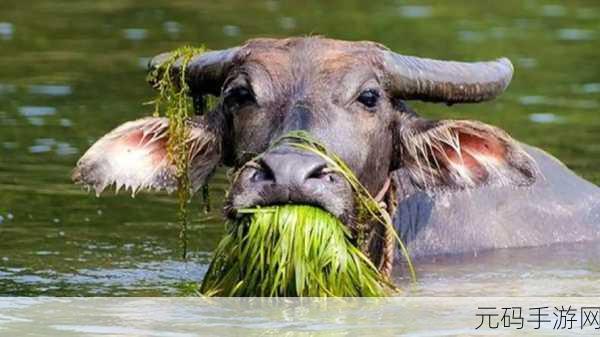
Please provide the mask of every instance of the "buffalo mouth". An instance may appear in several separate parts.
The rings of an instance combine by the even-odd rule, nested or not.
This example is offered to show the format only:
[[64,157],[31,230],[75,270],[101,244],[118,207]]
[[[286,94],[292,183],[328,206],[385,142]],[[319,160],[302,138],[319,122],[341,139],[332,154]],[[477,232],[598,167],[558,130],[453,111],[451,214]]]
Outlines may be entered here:
[[[292,205],[297,206],[303,205],[318,208],[333,216],[349,230],[351,242],[365,254],[381,269],[384,258],[390,260],[390,255],[383,257],[391,248],[389,243],[386,247],[385,239],[389,241],[385,227],[376,219],[366,212],[357,197],[356,193],[348,181],[338,172],[328,172],[318,180],[308,182],[301,186],[295,186],[283,185],[271,180],[250,183],[260,170],[255,163],[248,163],[236,175],[228,194],[224,209],[224,214],[230,223],[235,224],[241,221],[251,213],[253,209]],[[387,268],[391,268],[388,264]]]

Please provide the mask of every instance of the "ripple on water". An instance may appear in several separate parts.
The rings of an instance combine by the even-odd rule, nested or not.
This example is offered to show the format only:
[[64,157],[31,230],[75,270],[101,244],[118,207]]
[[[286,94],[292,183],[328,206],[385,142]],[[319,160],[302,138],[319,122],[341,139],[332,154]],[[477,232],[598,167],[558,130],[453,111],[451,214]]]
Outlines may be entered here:
[[29,147],[29,153],[45,153],[53,151],[60,156],[68,156],[76,154],[80,151],[67,142],[58,142],[54,139],[50,138],[39,138],[34,141],[34,145]]
[[28,122],[32,125],[37,126],[41,126],[45,125],[45,121],[42,117],[53,116],[56,112],[56,108],[47,106],[21,106],[19,110],[20,115],[27,118]]
[[7,116],[7,115],[4,111],[0,111],[0,124],[2,125],[6,125],[13,126],[17,124],[17,123],[16,119]]
[[519,66],[525,68],[529,68],[527,69],[533,68],[537,66],[537,60],[534,58],[528,58],[525,57],[517,59],[517,62]]
[[62,127],[72,127],[73,124],[71,120],[66,118],[61,118],[59,122]]
[[173,21],[167,21],[163,23],[163,29],[170,35],[175,36],[179,34],[181,32],[182,26],[179,22]]
[[19,112],[22,116],[27,117],[37,117],[50,116],[55,114],[56,112],[56,108],[48,106],[23,106],[19,108]]
[[9,221],[14,219],[14,217],[12,213],[7,213],[6,216],[4,216],[0,214],[0,224],[1,224],[6,221],[8,220]]
[[10,94],[16,92],[16,88],[15,86],[10,84],[6,84],[0,83],[0,94]]
[[482,33],[473,31],[460,31],[459,30],[458,35],[459,40],[466,42],[479,42],[483,41],[485,37]]
[[560,5],[552,4],[554,5],[546,5],[541,8],[541,14],[546,17],[561,17],[565,16],[567,12],[564,6]]
[[18,143],[14,142],[3,142],[3,146],[5,149],[12,150],[18,148]]
[[583,99],[569,99],[562,97],[552,97],[552,98],[544,96],[523,96],[519,98],[519,103],[526,106],[533,105],[545,105],[550,106],[570,108],[589,109],[596,109],[599,107],[599,103],[595,100]]
[[66,85],[29,85],[29,91],[31,94],[35,94],[53,96],[67,96],[71,94],[72,90],[70,86]]
[[39,153],[44,153],[49,152],[51,151],[51,147],[47,145],[39,144],[37,145],[33,145],[29,147],[29,152],[32,153],[36,154]]
[[399,13],[402,17],[409,18],[424,18],[431,17],[432,15],[432,9],[430,6],[408,5],[407,6],[403,6],[399,7]]
[[600,83],[586,83],[581,87],[581,91],[584,93],[589,94],[596,93],[600,93]]
[[279,4],[277,1],[271,0],[269,0],[265,2],[265,5],[266,9],[272,12],[279,10]]
[[55,255],[59,255],[61,254],[57,251],[51,251],[39,250],[41,251],[36,251],[34,254],[38,256],[48,256]]
[[543,124],[554,123],[558,123],[563,121],[563,118],[552,113],[534,113],[529,115],[530,122],[531,121],[537,123]]
[[142,28],[128,28],[123,30],[123,34],[126,39],[134,41],[140,41],[146,39],[147,35],[147,30]]
[[35,153],[33,154],[51,152],[52,148],[56,143],[55,139],[49,138],[39,138],[34,141],[34,145],[30,146],[29,149],[29,153]]
[[557,33],[559,39],[567,41],[588,41],[594,39],[594,32],[590,30],[579,29],[573,28],[566,28],[564,29],[559,29]]
[[79,150],[71,145],[71,144],[64,142],[58,142],[56,146],[55,152],[60,156],[68,156],[76,154],[80,151]]
[[281,19],[280,17],[279,23],[282,29],[288,30],[292,30],[296,28],[297,24],[295,19],[291,17],[282,17]]
[[27,118],[30,124],[36,126],[41,126],[45,125],[45,121],[43,118],[37,117],[30,117],[28,118]]
[[241,31],[240,27],[233,25],[225,25],[223,28],[223,34],[229,37],[235,37],[240,35]]
[[0,39],[5,40],[11,40],[13,36],[14,32],[14,27],[12,23],[6,22],[0,22]]
[[151,58],[149,57],[139,57],[138,60],[138,66],[143,69],[148,69],[148,65]]
[[546,103],[547,101],[546,97],[542,96],[524,96],[519,99],[519,102],[523,105],[538,105]]
[[594,9],[590,8],[578,8],[576,13],[578,18],[583,19],[595,19],[599,17],[600,16],[598,11]]
[[505,27],[492,27],[490,30],[490,36],[497,39],[504,39],[506,36],[508,32],[508,29]]

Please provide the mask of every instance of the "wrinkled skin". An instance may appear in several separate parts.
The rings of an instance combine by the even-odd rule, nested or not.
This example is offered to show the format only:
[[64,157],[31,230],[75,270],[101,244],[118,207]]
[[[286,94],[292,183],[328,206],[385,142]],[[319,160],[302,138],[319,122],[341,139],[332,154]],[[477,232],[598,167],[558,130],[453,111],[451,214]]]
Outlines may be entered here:
[[[344,44],[328,46],[315,46],[320,40],[307,40],[283,49],[274,48],[272,43],[257,43],[241,65],[233,70],[223,86],[224,100],[223,111],[231,123],[231,129],[224,131],[231,141],[230,155],[234,166],[244,165],[245,153],[262,154],[274,140],[291,131],[302,130],[307,132],[344,160],[371,193],[376,193],[382,185],[391,169],[394,129],[403,112],[396,109],[382,86],[383,76],[376,66],[376,61],[370,52],[373,46],[368,43],[350,48]],[[307,191],[285,198],[277,198],[281,193],[261,193],[261,184],[253,184],[246,176],[255,173],[253,168],[247,168],[234,183],[229,201],[230,207],[234,209],[263,204],[287,202],[300,202],[320,205],[347,222],[353,212],[352,192],[341,177],[335,177],[334,182],[327,184],[326,193],[315,197],[306,197],[312,191]],[[368,107],[356,99],[365,91],[372,91],[381,96],[375,107]],[[253,92],[253,98],[239,102],[235,92],[241,87]],[[286,161],[285,154],[279,160]]]
[[[286,145],[270,146],[280,137],[291,131],[304,130],[343,159],[373,196],[379,194],[389,177],[394,182],[399,206],[394,210],[396,202],[387,202],[402,235],[415,255],[458,253],[492,248],[534,245],[599,237],[598,188],[580,179],[545,154],[521,145],[500,129],[474,121],[426,120],[407,107],[405,99],[454,103],[483,101],[500,93],[508,83],[511,74],[484,83],[480,75],[505,71],[508,61],[502,60],[483,71],[472,71],[478,77],[469,85],[460,84],[462,65],[449,65],[454,70],[444,74],[438,68],[424,76],[458,77],[458,85],[451,87],[448,79],[436,84],[428,80],[414,82],[411,78],[425,72],[415,68],[397,75],[398,66],[390,66],[385,47],[369,42],[348,42],[317,38],[297,38],[283,40],[265,39],[251,40],[242,47],[213,54],[197,62],[203,66],[192,67],[186,75],[193,95],[215,94],[221,97],[217,109],[194,119],[195,144],[204,137],[202,143],[191,156],[196,166],[193,182],[195,188],[200,187],[218,164],[234,167],[238,171],[227,197],[225,214],[235,218],[237,209],[261,205],[288,203],[312,204],[324,208],[352,227],[357,212],[352,190],[343,178],[328,168],[322,158]],[[123,130],[117,129],[93,146],[79,162],[74,174],[76,180],[101,189],[113,183],[136,188],[169,189],[174,185],[173,168],[163,162],[161,144],[138,137],[133,141]],[[545,210],[573,205],[549,190],[577,188],[586,185],[577,196],[589,200],[583,207],[573,208],[573,229],[581,224],[591,232],[588,236],[558,233],[542,236],[537,221],[533,227],[521,220],[537,216],[535,203],[543,203]],[[143,175],[128,174],[125,180],[116,169],[116,160],[106,154],[117,156],[154,157],[143,165],[156,167]],[[520,207],[523,193],[531,193],[532,207]],[[568,219],[562,214],[557,214],[553,223]],[[549,222],[555,214],[551,211],[542,218]],[[511,211],[494,213],[501,208]],[[518,232],[508,232],[519,226]]]

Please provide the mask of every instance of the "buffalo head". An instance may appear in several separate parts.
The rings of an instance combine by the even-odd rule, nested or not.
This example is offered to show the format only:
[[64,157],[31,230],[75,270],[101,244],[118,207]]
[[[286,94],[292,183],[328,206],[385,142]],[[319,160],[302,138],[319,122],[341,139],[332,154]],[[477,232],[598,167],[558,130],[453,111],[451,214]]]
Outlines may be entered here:
[[[325,160],[318,156],[286,145],[272,146],[273,142],[291,131],[305,131],[343,159],[372,195],[390,192],[388,180],[392,172],[401,169],[415,187],[427,190],[476,187],[482,184],[527,184],[535,178],[533,163],[519,145],[500,129],[476,121],[428,120],[420,117],[405,104],[408,99],[450,104],[479,102],[492,99],[503,92],[511,80],[513,69],[508,59],[472,63],[434,60],[401,55],[373,42],[348,42],[315,37],[249,40],[244,46],[201,54],[187,64],[185,78],[194,97],[219,96],[219,104],[214,110],[192,119],[190,177],[195,188],[200,187],[219,163],[235,168],[237,172],[227,198],[226,215],[235,218],[237,209],[261,205],[288,203],[312,204],[323,208],[351,226],[355,215],[354,199],[349,184],[329,168]],[[167,122],[160,118],[147,118],[124,124],[101,139],[81,158],[75,171],[75,178],[100,189],[113,183],[133,188],[175,189],[174,169],[165,154]],[[151,60],[151,69],[165,60],[164,54]]]

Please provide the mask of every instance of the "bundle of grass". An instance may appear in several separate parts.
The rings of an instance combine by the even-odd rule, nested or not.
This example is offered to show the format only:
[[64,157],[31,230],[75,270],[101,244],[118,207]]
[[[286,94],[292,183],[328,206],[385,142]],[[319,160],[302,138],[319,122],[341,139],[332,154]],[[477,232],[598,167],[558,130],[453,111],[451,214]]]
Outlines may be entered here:
[[301,205],[286,205],[244,210],[240,212],[247,214],[238,222],[232,223],[226,236],[219,244],[210,267],[206,274],[200,290],[204,295],[219,296],[384,296],[387,292],[392,291],[393,287],[364,254],[351,241],[351,237],[346,227],[337,218],[317,207]]

